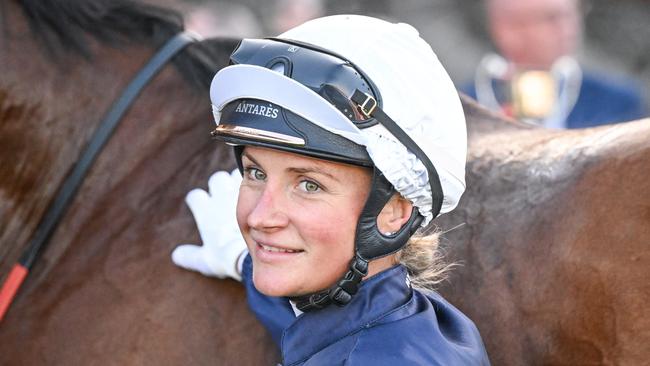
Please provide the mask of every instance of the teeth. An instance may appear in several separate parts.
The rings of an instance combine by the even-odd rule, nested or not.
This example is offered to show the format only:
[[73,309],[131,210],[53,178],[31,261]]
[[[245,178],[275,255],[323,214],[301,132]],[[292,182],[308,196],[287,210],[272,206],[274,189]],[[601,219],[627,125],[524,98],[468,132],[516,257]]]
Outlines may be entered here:
[[263,248],[263,250],[271,252],[277,252],[290,253],[294,253],[299,252],[295,250],[285,249],[274,247],[269,246],[262,244],[259,245]]

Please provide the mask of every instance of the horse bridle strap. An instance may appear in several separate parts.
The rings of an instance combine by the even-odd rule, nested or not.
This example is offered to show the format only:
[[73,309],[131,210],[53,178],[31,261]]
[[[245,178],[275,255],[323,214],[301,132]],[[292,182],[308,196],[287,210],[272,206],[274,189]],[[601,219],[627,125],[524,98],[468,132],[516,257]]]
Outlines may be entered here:
[[[92,137],[81,157],[76,163],[72,171],[66,178],[54,199],[49,205],[38,226],[27,248],[5,282],[0,292],[0,320],[23,279],[35,261],[38,254],[44,246],[56,227],[71,202],[93,163],[116,128],[125,113],[145,86],[165,65],[172,58],[187,46],[196,41],[196,37],[190,33],[182,32],[169,39],[151,58],[124,90],[120,96],[113,104]],[[15,278],[17,273],[21,277],[19,281]],[[6,292],[14,292],[10,295]]]

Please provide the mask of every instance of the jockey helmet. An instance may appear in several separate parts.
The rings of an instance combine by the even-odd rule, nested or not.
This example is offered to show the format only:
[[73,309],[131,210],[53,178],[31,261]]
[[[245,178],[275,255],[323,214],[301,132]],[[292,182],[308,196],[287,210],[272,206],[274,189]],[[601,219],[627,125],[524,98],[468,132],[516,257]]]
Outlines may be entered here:
[[[348,273],[332,288],[297,301],[301,310],[320,308],[332,302],[341,305],[349,302],[367,268],[368,261],[393,253],[402,248],[418,228],[425,226],[439,214],[451,211],[457,204],[465,188],[466,131],[464,114],[456,89],[435,54],[414,28],[404,23],[396,24],[365,16],[339,15],[311,20],[274,38],[262,39],[244,39],[231,56],[231,65],[219,71],[212,81],[210,92],[214,115],[217,125],[214,136],[234,146],[240,167],[241,152],[246,145],[261,146],[333,161],[367,167],[373,170],[371,190],[357,224],[355,254]],[[377,215],[395,192],[412,202],[414,209],[408,222],[396,233],[380,233],[376,223]]]

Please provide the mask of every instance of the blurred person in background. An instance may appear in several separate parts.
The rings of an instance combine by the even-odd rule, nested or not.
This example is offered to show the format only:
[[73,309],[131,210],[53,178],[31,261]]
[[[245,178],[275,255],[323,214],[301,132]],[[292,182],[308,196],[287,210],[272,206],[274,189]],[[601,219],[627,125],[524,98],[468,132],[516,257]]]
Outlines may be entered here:
[[325,8],[322,0],[302,0],[298,1],[292,0],[277,0],[275,3],[273,20],[271,24],[271,29],[272,33],[277,34],[284,32],[309,20],[323,16],[325,13]]
[[522,120],[551,128],[582,128],[639,119],[647,114],[640,88],[634,81],[583,69],[573,57],[581,42],[582,14],[579,0],[486,0],[489,33],[500,55],[490,53],[484,57],[477,68],[474,81],[461,90],[485,106]]
[[205,38],[218,37],[233,37],[238,38],[259,36],[262,32],[259,21],[255,15],[247,6],[230,2],[212,1],[203,3],[190,7],[184,11],[184,16],[185,26],[187,30],[195,32]]

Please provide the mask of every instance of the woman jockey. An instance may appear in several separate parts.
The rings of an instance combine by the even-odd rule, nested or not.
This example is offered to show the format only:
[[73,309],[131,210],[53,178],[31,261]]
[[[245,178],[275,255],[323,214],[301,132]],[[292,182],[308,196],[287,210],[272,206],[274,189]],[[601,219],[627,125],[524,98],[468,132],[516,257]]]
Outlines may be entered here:
[[211,84],[211,98],[217,127],[212,135],[233,146],[242,179],[235,209],[239,232],[233,229],[237,180],[223,171],[210,178],[210,195],[200,189],[189,193],[187,200],[199,226],[204,246],[181,246],[172,254],[175,264],[218,277],[232,277],[245,283],[250,307],[280,345],[284,365],[489,365],[477,327],[465,316],[436,293],[422,288],[439,274],[436,252],[437,238],[422,231],[432,219],[455,208],[465,188],[466,129],[462,108],[454,85],[428,44],[408,24],[394,24],[370,17],[345,15],[315,19],[271,39],[244,39],[230,58],[232,65],[218,71]]

